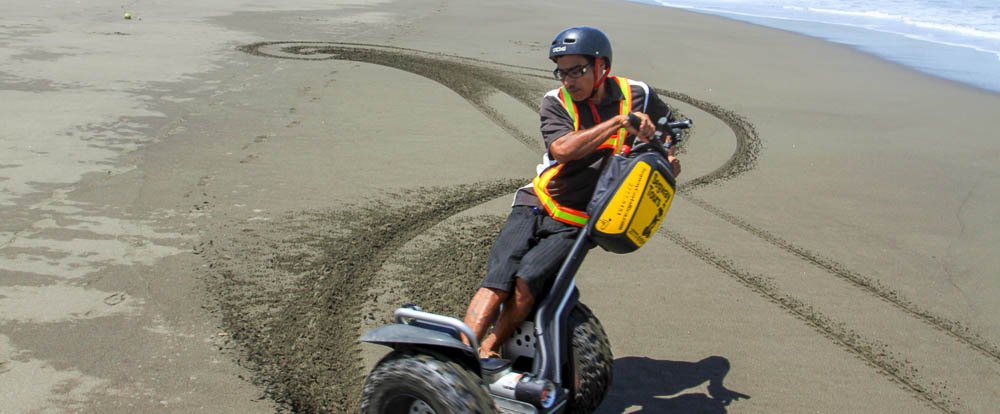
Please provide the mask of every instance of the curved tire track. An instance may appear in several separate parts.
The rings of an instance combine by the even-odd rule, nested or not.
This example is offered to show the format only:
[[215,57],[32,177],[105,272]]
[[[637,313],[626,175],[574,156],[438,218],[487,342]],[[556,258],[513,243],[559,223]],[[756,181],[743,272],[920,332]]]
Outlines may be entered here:
[[735,112],[705,101],[697,99],[683,93],[654,88],[657,93],[691,105],[711,114],[725,123],[731,129],[735,136],[737,146],[730,158],[717,169],[704,175],[682,183],[683,189],[689,192],[699,187],[731,179],[755,168],[759,154],[763,147],[762,143],[752,123],[744,117]]
[[[537,102],[532,102],[546,87],[530,78],[519,76],[510,76],[511,70],[519,67],[488,62],[502,69],[496,70],[483,66],[486,61],[460,58],[441,54],[434,54],[408,49],[361,44],[321,42],[261,42],[238,47],[239,50],[253,55],[298,60],[346,60],[381,65],[409,72],[428,78],[457,93],[509,134],[530,149],[541,151],[542,147],[539,141],[525,134],[488,104],[489,95],[498,91],[508,94],[526,106],[537,109]],[[467,62],[481,63],[476,65]]]
[[[256,379],[281,406],[294,412],[355,412],[365,375],[360,357],[361,348],[356,335],[361,324],[362,304],[373,299],[368,295],[385,261],[410,240],[452,215],[515,190],[523,180],[510,180],[412,191],[395,198],[407,201],[393,205],[382,201],[372,206],[342,210],[313,212],[297,212],[274,223],[243,224],[240,237],[206,241],[196,248],[205,253],[214,277],[208,280],[209,290],[219,298],[218,308],[229,335],[236,340],[247,365],[257,373]],[[251,243],[241,239],[256,238]]]
[[[545,70],[447,54],[426,52],[420,50],[371,44],[312,41],[269,41],[239,46],[237,50],[257,56],[297,60],[347,60],[387,66],[428,78],[457,93],[529,149],[543,150],[540,142],[521,131],[488,104],[487,99],[490,94],[497,92],[505,93],[530,108],[537,111],[539,97],[551,88],[551,84],[533,80],[551,79]],[[653,88],[657,93],[691,105],[710,113],[728,125],[736,137],[737,147],[727,161],[717,169],[705,175],[683,182],[684,188],[690,190],[721,181],[732,179],[754,168],[763,145],[752,123],[735,112],[679,92]]]

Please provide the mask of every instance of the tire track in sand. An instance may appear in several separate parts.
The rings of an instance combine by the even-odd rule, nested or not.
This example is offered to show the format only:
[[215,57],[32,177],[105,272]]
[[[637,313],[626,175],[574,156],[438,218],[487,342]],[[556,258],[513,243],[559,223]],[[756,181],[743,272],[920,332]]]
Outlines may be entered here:
[[890,304],[901,311],[950,336],[982,355],[1000,363],[1000,349],[960,322],[950,320],[920,308],[893,289],[884,285],[873,278],[852,270],[842,264],[783,239],[717,207],[691,194],[689,190],[685,189],[680,192],[685,199],[723,220],[779,248],[792,254],[834,276],[848,282],[858,288]]
[[[432,79],[458,93],[517,140],[529,148],[540,149],[539,143],[522,132],[487,103],[487,96],[500,90],[530,108],[538,109],[534,99],[549,87],[525,78],[546,78],[543,70],[437,53],[377,45],[321,42],[261,42],[239,47],[242,51],[255,55],[289,59],[310,60],[342,59],[377,64],[392,67]],[[737,139],[737,148],[727,162],[712,172],[684,183],[680,195],[706,211],[755,236],[812,264],[868,293],[879,297],[914,317],[996,361],[999,355],[996,348],[960,324],[921,310],[896,292],[877,284],[873,279],[849,270],[844,266],[788,242],[692,195],[692,190],[713,183],[734,178],[754,168],[762,144],[752,124],[740,115],[710,103],[677,92],[655,89],[662,95],[693,105],[717,117],[729,126]],[[671,240],[733,277],[755,292],[772,301],[815,328],[822,334],[868,363],[918,397],[945,412],[956,412],[950,397],[933,383],[926,386],[911,365],[884,351],[887,347],[874,340],[864,338],[827,317],[813,310],[805,303],[782,292],[764,278],[738,269],[732,262],[714,254],[682,236],[670,235]],[[494,66],[487,71],[483,65]]]
[[[543,149],[540,142],[525,133],[488,103],[489,96],[499,90],[509,95],[526,106],[537,109],[537,91],[546,88],[532,78],[510,76],[514,70],[527,68],[502,64],[505,70],[496,70],[463,62],[462,58],[441,54],[434,54],[410,49],[354,43],[341,43],[296,41],[291,42],[260,42],[238,47],[240,51],[259,56],[298,60],[346,60],[380,65],[406,71],[428,78],[457,93],[518,141],[530,149],[539,151]],[[472,58],[472,62],[487,63]]]
[[681,93],[656,88],[657,93],[692,105],[714,115],[727,124],[736,136],[737,148],[727,162],[712,172],[683,183],[678,195],[717,217],[781,249],[791,253],[836,277],[845,280],[868,293],[884,300],[900,310],[949,335],[981,354],[1000,364],[1000,348],[990,342],[958,321],[951,320],[922,309],[896,291],[882,284],[873,278],[850,269],[845,265],[787,241],[695,196],[693,190],[706,185],[733,178],[753,168],[762,146],[761,142],[753,125],[740,115],[711,103],[699,100]]
[[865,337],[841,323],[820,312],[807,303],[782,291],[771,279],[764,276],[751,273],[739,268],[732,260],[719,256],[709,249],[693,241],[674,231],[666,231],[659,234],[665,234],[669,239],[705,262],[715,267],[756,293],[779,306],[804,322],[825,337],[837,344],[901,386],[905,390],[943,412],[951,414],[958,414],[954,398],[938,384],[925,380],[913,364],[895,354],[889,346],[877,340]]
[[[439,188],[420,189],[386,198],[395,201],[328,211],[296,212],[271,222],[245,222],[239,224],[238,237],[221,237],[203,242],[195,248],[209,263],[208,289],[218,300],[216,310],[220,314],[228,334],[234,339],[243,359],[238,361],[256,371],[256,380],[282,408],[294,412],[355,412],[365,376],[357,334],[362,322],[362,304],[376,300],[370,293],[385,262],[408,242],[448,217],[499,196],[513,192],[523,180],[507,180]],[[226,235],[235,231],[230,224],[222,224],[223,228],[212,233]]]

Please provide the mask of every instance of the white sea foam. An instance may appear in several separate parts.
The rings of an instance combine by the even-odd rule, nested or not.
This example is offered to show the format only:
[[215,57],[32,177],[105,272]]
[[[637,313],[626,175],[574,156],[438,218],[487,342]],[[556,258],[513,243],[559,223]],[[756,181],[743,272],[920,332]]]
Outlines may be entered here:
[[[658,0],[657,4],[717,15],[798,32],[849,45],[923,71],[1000,92],[1000,3],[993,0],[885,0],[878,1],[832,0]],[[887,36],[899,36],[912,42],[887,41]],[[831,27],[842,27],[855,32],[838,31]]]
[[950,24],[934,23],[917,21],[910,19],[904,19],[904,22],[918,27],[931,29],[960,34],[965,36],[996,40],[1000,40],[1000,32],[983,30],[962,26],[958,26]]
[[888,13],[880,11],[851,11],[817,8],[799,8],[802,10],[823,14],[857,17],[861,17],[869,19],[884,20],[901,23],[919,28],[928,29],[944,32],[948,32],[969,37],[996,40],[1000,40],[1000,31],[984,30],[969,26],[956,24],[924,21],[905,15]]
[[837,15],[848,16],[862,17],[879,19],[900,20],[904,17],[902,16],[896,15],[878,11],[850,11],[830,9],[808,7],[806,8],[798,8],[798,10]]

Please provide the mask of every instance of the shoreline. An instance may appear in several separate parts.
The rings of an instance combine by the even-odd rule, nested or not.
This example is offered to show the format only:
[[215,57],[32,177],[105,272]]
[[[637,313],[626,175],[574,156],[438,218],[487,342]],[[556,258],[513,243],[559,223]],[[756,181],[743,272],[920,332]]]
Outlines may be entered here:
[[[662,5],[651,0],[626,0],[655,7],[666,7],[680,11],[724,18],[736,22],[754,25],[821,40],[838,45],[846,46],[860,52],[900,66],[906,70],[914,71],[937,78],[994,94],[1000,94],[1000,84],[986,72],[980,72],[978,76],[971,77],[967,74],[960,76],[947,74],[959,70],[967,72],[973,68],[981,68],[984,63],[993,67],[1000,73],[1000,52],[984,50],[968,45],[960,45],[914,38],[909,34],[868,28],[857,25],[818,21],[799,18],[770,16],[742,13],[734,11],[713,10]],[[966,59],[963,66],[945,66],[940,62],[947,62]],[[902,53],[905,49],[925,55],[918,60],[910,54]],[[895,52],[887,50],[886,42],[894,44]],[[921,64],[930,65],[926,68],[920,68]],[[970,59],[982,62],[974,64]],[[906,62],[907,56],[914,61]]]

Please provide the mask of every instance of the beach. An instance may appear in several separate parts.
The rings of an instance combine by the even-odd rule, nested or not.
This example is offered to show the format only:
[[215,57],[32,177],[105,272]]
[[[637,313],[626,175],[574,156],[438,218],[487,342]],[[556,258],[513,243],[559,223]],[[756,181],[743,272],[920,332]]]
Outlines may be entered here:
[[638,252],[624,256],[593,249],[577,277],[582,301],[594,311],[610,338],[615,359],[614,384],[599,413],[722,412],[745,413],[990,413],[1000,404],[1000,219],[1000,150],[994,125],[1000,94],[931,76],[822,39],[681,10],[624,1],[287,1],[278,6],[241,0],[211,2],[46,4],[17,1],[0,6],[6,18],[0,26],[0,237],[0,413],[131,412],[223,413],[356,412],[365,375],[388,349],[357,342],[362,332],[390,321],[392,309],[409,302],[459,318],[485,271],[486,256],[507,214],[515,189],[531,180],[544,150],[538,130],[538,101],[554,87],[546,46],[563,27],[589,24],[606,30],[614,45],[613,74],[646,81],[667,103],[696,123],[680,152],[683,165],[678,194],[660,231]]

